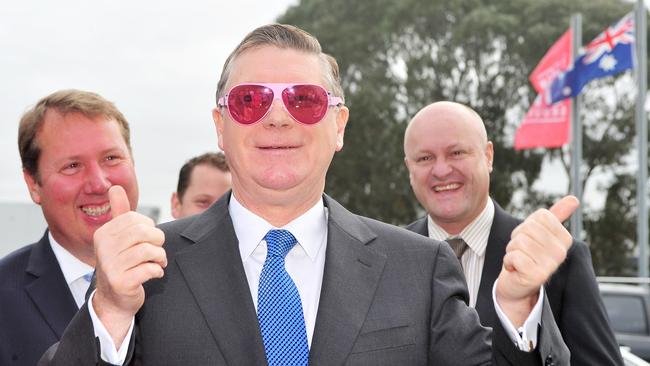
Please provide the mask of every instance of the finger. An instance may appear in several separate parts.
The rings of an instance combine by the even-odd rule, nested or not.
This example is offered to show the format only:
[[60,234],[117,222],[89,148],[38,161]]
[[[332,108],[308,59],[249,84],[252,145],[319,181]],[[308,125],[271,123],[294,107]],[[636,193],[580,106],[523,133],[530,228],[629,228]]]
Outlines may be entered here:
[[556,216],[556,218],[562,222],[566,221],[571,215],[579,206],[579,201],[576,197],[571,195],[567,195],[554,204],[549,210]]
[[[559,240],[567,248],[571,245],[572,239],[571,235],[563,225],[556,215],[549,210],[545,209],[540,209],[535,212],[526,218],[526,220],[512,231],[511,236],[513,238],[523,232],[526,232],[530,235],[535,237],[541,244],[549,241]],[[543,226],[547,232],[538,232],[535,235],[533,229],[539,225]]]
[[137,223],[123,229],[115,235],[115,240],[124,243],[131,243],[130,245],[124,246],[122,250],[124,250],[139,243],[147,242],[160,247],[164,244],[165,237],[163,231],[156,227],[150,226],[146,223]]
[[568,247],[564,245],[562,241],[556,240],[552,240],[547,242],[541,243],[537,240],[529,236],[526,236],[521,238],[524,244],[522,247],[522,252],[535,260],[535,262],[544,267],[549,271],[549,275],[557,269],[557,268],[566,258]]
[[167,259],[165,250],[158,246],[148,243],[140,243],[120,253],[119,258],[117,258],[118,264],[127,270],[145,262],[152,262],[157,263],[163,268],[167,266]]
[[155,278],[162,278],[164,275],[164,270],[159,264],[152,262],[146,262],[139,265],[128,270],[125,274],[128,278],[130,278],[133,284],[137,284],[137,286],[140,286],[149,280]]
[[130,211],[130,204],[127,195],[125,191],[120,185],[114,185],[109,188],[109,191],[108,191],[112,217],[114,218],[125,213]]
[[514,275],[516,274],[516,281],[519,285],[531,288],[537,288],[546,281],[547,277],[541,267],[539,267],[530,257],[519,251],[515,251],[508,253],[504,256],[503,265],[504,269]]

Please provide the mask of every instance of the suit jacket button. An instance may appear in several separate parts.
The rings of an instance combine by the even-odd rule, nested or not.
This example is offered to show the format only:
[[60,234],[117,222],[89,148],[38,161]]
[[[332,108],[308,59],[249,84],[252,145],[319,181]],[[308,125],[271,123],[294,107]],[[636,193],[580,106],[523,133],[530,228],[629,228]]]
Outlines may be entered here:
[[555,363],[552,355],[548,355],[545,360],[544,365],[545,366],[553,366],[557,365]]

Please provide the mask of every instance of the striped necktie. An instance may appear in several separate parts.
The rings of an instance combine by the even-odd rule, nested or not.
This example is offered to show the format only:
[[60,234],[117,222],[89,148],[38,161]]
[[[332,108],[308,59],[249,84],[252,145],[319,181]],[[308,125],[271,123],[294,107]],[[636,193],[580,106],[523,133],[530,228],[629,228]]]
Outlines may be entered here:
[[459,237],[455,237],[457,238],[447,238],[446,241],[450,246],[454,252],[456,256],[461,263],[462,267],[462,263],[461,259],[464,253],[468,248],[468,246],[466,242],[461,238]]

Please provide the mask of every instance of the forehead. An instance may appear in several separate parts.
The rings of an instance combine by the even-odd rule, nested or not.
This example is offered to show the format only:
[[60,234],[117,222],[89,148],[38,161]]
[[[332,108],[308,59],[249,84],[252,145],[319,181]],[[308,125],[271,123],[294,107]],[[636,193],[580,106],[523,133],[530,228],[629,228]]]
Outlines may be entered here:
[[103,148],[119,147],[121,148],[126,147],[126,142],[121,132],[120,126],[115,119],[100,115],[92,117],[85,116],[84,114],[76,112],[66,113],[65,115],[55,111],[48,111],[45,116],[43,124],[37,133],[36,137],[43,153],[54,153],[69,154]]
[[457,108],[432,108],[416,116],[412,122],[406,138],[409,145],[416,149],[425,149],[444,148],[459,145],[481,145],[487,142],[484,132],[482,121],[475,116],[469,111],[462,110]]
[[242,83],[258,82],[271,83],[290,83],[295,82],[325,85],[325,81],[322,64],[318,55],[288,48],[280,48],[273,46],[262,46],[247,50],[238,56],[234,62],[226,88]]

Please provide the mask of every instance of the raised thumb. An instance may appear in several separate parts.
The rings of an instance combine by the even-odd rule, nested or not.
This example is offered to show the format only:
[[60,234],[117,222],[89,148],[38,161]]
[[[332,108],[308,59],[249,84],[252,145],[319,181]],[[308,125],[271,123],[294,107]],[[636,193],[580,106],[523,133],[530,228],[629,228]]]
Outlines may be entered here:
[[562,222],[568,219],[571,215],[579,206],[579,201],[576,197],[571,195],[567,195],[555,203],[549,210],[552,213]]
[[118,185],[114,185],[110,187],[108,192],[111,209],[111,213],[113,218],[130,211],[130,204],[126,193],[123,187]]

